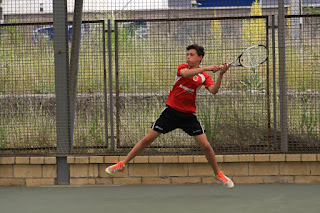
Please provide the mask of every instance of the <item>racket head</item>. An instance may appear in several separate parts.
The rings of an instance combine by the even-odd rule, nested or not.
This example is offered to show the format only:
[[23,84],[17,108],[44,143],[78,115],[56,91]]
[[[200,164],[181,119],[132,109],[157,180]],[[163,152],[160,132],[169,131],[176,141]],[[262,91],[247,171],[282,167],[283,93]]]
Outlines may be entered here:
[[258,45],[252,46],[246,49],[242,54],[239,59],[240,64],[244,67],[251,68],[257,67],[258,66],[264,63],[268,58],[268,50],[266,46],[260,44]]
[[262,64],[266,61],[268,60],[268,50],[266,46],[264,45],[259,44],[250,47],[245,50],[232,62],[230,64],[234,66],[240,66],[249,68],[253,68],[258,66]]

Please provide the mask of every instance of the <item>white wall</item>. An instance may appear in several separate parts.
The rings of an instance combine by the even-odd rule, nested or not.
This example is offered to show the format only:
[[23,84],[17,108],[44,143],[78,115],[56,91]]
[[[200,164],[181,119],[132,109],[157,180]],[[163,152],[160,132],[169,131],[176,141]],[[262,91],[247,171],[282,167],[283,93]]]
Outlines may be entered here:
[[3,18],[4,20],[3,13],[2,4],[2,0],[0,0],[0,23],[1,25],[4,21]]
[[40,13],[40,3],[44,4],[43,5],[44,10],[43,13],[53,12],[52,11],[52,7],[53,9],[52,2],[54,0],[3,0],[2,6],[3,8],[3,13],[6,14],[25,14],[36,13]]
[[138,10],[145,9],[143,10],[152,9],[164,9],[168,8],[168,0],[109,0],[105,6],[105,10]]
[[[168,0],[84,0],[83,12],[95,11],[114,10],[138,10],[145,9],[143,10],[152,9],[164,9],[168,8]],[[3,14],[27,14],[48,13],[53,13],[53,0],[3,0],[2,6],[3,8]],[[74,8],[74,0],[68,0],[68,12],[73,12]],[[43,4],[43,12],[40,12],[40,4]]]

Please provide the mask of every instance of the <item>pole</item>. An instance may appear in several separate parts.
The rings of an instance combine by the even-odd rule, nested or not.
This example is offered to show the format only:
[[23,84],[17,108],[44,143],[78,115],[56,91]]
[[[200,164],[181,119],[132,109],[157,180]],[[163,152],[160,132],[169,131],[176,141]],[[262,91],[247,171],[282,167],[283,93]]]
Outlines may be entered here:
[[[76,107],[77,85],[78,74],[79,64],[79,56],[80,52],[81,36],[82,13],[83,4],[83,0],[76,0],[75,2],[74,9],[74,13],[72,29],[72,44],[71,49],[70,70],[70,105],[71,103],[70,110],[71,116],[70,128],[72,140],[73,141],[74,126],[75,118]],[[72,150],[72,144],[74,143],[71,143],[71,152]]]
[[280,117],[281,139],[281,152],[288,152],[288,137],[287,116],[287,96],[286,91],[287,93],[286,84],[286,70],[285,43],[285,21],[284,4],[284,0],[279,0],[278,3],[278,38],[279,60],[279,73],[280,95]]
[[56,120],[57,142],[57,155],[60,157],[57,157],[57,184],[69,184],[69,166],[67,163],[67,154],[69,154],[71,150],[72,137],[70,129],[70,110],[69,87],[69,63],[68,40],[67,6],[67,0],[53,0],[53,16],[54,38],[54,54],[55,76],[56,107]]
[[109,62],[108,60],[109,66],[109,85],[110,109],[110,121],[111,139],[111,150],[115,151],[114,134],[114,116],[113,112],[114,108],[113,97],[113,89],[112,74],[113,70],[112,72],[112,30],[111,21],[109,18],[108,23],[108,50]]
[[273,14],[272,16],[272,48],[273,66],[273,113],[274,127],[273,125],[274,130],[273,134],[274,134],[274,143],[278,148],[277,131],[277,98],[276,75],[276,60],[275,53],[276,55],[275,37],[275,18]]

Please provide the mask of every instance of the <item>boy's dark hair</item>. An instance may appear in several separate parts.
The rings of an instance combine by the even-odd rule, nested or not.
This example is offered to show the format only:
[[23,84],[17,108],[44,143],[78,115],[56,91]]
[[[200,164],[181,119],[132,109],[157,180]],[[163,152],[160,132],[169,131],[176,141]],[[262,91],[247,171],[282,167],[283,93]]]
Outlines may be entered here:
[[204,56],[205,55],[204,50],[204,48],[203,47],[198,45],[199,44],[191,44],[193,45],[189,45],[186,49],[188,50],[186,51],[193,49],[195,49],[197,52],[198,56]]

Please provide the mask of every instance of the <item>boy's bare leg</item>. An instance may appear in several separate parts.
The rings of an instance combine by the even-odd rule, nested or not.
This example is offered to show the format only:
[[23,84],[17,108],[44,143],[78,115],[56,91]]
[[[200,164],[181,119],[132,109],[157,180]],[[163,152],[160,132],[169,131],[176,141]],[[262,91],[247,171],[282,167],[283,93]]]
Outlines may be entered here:
[[200,145],[209,163],[213,169],[214,172],[217,176],[220,171],[218,167],[218,165],[216,159],[215,154],[205,134],[200,134],[202,135],[193,136]]
[[153,130],[154,129],[150,129],[148,133],[145,135],[143,139],[138,142],[128,154],[123,161],[123,162],[126,166],[133,158],[139,154],[148,146],[158,137],[161,133],[158,132]]
[[230,189],[234,187],[234,184],[232,180],[226,176],[225,176],[223,172],[220,173],[214,152],[210,144],[207,139],[206,135],[204,134],[200,134],[202,135],[195,136],[196,141],[199,143],[209,163],[212,167],[215,175],[214,174],[214,178],[222,183],[225,187]]

